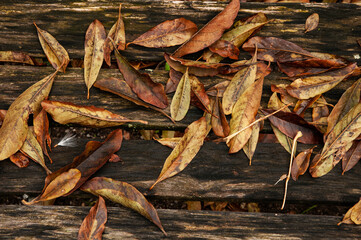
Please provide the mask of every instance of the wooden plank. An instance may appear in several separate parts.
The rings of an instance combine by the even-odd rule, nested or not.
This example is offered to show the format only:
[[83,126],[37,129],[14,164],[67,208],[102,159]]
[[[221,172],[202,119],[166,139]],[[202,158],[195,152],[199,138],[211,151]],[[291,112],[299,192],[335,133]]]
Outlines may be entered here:
[[[84,37],[86,29],[94,19],[99,19],[105,26],[108,31],[117,18],[119,2],[107,1],[87,1],[83,0],[73,1],[68,0],[54,2],[31,0],[27,1],[15,0],[2,3],[0,9],[0,50],[14,50],[28,52],[35,56],[44,56],[38,40],[35,28],[32,24],[35,20],[39,27],[45,29],[55,36],[58,40],[68,51],[71,58],[84,58]],[[283,38],[296,43],[310,51],[325,52],[340,55],[353,61],[355,54],[359,54],[359,48],[356,41],[361,35],[361,25],[360,6],[351,4],[325,4],[279,3],[275,4],[255,3],[241,3],[241,8],[237,20],[258,12],[264,12],[269,18],[277,20],[266,25],[258,35],[263,36],[271,36]],[[131,41],[152,27],[166,20],[183,17],[193,21],[200,27],[210,20],[225,7],[226,2],[208,1],[179,1],[157,0],[127,0],[122,2],[122,11],[125,23],[127,42]],[[158,61],[162,60],[164,51],[172,52],[176,48],[162,49],[149,49],[131,45],[124,53],[129,59]],[[320,14],[320,22],[317,29],[309,33],[304,34],[304,25],[306,18],[314,12]],[[243,52],[243,56],[249,56]]]
[[[223,143],[218,144],[206,142],[197,155],[184,171],[177,175],[158,184],[152,191],[147,191],[158,176],[165,160],[172,150],[153,141],[142,141],[124,141],[121,149],[118,154],[124,162],[114,163],[108,163],[94,175],[108,177],[128,182],[133,185],[143,193],[154,198],[229,201],[278,201],[281,206],[284,190],[284,183],[273,186],[282,174],[287,173],[290,155],[278,144],[259,144],[252,162],[252,166],[248,166],[248,160],[243,152],[229,155],[227,146]],[[361,193],[361,187],[359,183],[359,177],[361,173],[361,166],[357,165],[343,176],[339,165],[324,177],[314,179],[307,173],[296,182],[290,180],[287,201],[339,202],[351,204],[357,202]],[[0,166],[0,182],[5,183],[0,185],[0,195],[14,194],[21,196],[25,193],[33,196],[39,194],[43,186],[45,171],[39,166],[32,162],[28,168],[20,169],[8,161],[1,161]],[[71,148],[61,147],[55,148],[51,154],[54,164],[47,164],[51,170],[55,170],[67,164],[84,149],[85,141],[78,141],[78,148]],[[307,146],[299,144],[299,150],[305,149]],[[75,194],[85,195],[78,190]]]
[[[102,91],[94,87],[90,91],[90,100],[86,100],[86,87],[83,78],[83,69],[75,68],[69,68],[65,74],[58,74],[53,86],[50,96],[52,100],[71,102],[82,105],[92,105],[103,108],[131,119],[141,119],[149,122],[149,126],[144,126],[137,124],[131,124],[126,126],[159,129],[184,129],[192,122],[198,119],[202,116],[203,112],[195,107],[191,107],[185,118],[181,121],[174,124],[167,118],[163,115],[153,110],[150,110],[125,100],[118,96],[107,92]],[[0,65],[0,109],[7,109],[14,100],[25,90],[30,86],[44,77],[54,72],[53,68],[47,67],[17,66],[15,65]],[[274,72],[265,78],[262,100],[262,106],[266,108],[269,98],[272,94],[270,85],[290,82],[286,80],[282,80],[282,74]],[[331,104],[335,104],[344,91],[355,81],[355,77],[339,84],[333,89],[325,94],[326,100]],[[164,85],[169,77],[167,71],[149,71],[153,80]],[[124,79],[117,69],[101,69],[98,79],[109,77],[115,77]],[[200,79],[204,84],[207,89],[217,83],[225,80],[218,77],[204,77]],[[265,131],[271,131],[270,127],[266,124]],[[169,102],[174,94],[168,94]],[[170,113],[169,106],[165,111]]]
[[[172,210],[158,209],[159,216],[168,235],[167,239],[293,239],[358,239],[361,233],[361,228],[354,225],[336,225],[342,218],[333,216],[297,215],[262,213],[222,212],[200,211]],[[28,206],[3,206],[0,210],[0,239],[76,239],[78,231],[83,219],[88,213],[90,207],[48,206]],[[102,239],[164,239],[163,234],[150,222],[138,214],[127,209],[114,207],[108,207],[108,219]]]

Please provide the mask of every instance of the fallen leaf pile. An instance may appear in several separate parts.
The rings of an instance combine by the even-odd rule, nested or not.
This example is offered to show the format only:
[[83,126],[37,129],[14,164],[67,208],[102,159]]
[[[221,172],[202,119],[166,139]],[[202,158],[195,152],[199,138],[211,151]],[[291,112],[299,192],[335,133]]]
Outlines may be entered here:
[[[327,53],[312,53],[293,43],[281,38],[253,36],[270,22],[264,14],[260,13],[235,22],[240,6],[239,0],[232,0],[225,9],[198,30],[196,24],[184,18],[168,20],[154,27],[131,42],[126,43],[124,24],[120,6],[118,18],[108,33],[100,21],[94,19],[85,33],[84,80],[89,95],[89,89],[93,86],[118,95],[141,106],[160,112],[173,121],[181,121],[187,114],[190,104],[204,110],[204,116],[190,124],[182,137],[157,139],[160,143],[173,148],[152,188],[186,168],[198,153],[210,131],[219,137],[219,141],[226,141],[230,154],[243,150],[250,162],[256,150],[259,135],[264,120],[268,119],[278,141],[291,155],[289,173],[280,179],[286,179],[286,186],[291,177],[295,181],[308,170],[313,177],[320,177],[328,173],[341,161],[344,174],[361,159],[361,78],[345,91],[335,106],[328,103],[322,95],[352,75],[357,68],[357,64]],[[65,72],[69,61],[68,53],[51,34],[35,25],[42,48],[49,61],[56,71],[28,88],[11,105],[7,111],[0,111],[0,161],[8,158],[20,167],[26,167],[29,163],[29,158],[40,164],[48,173],[43,190],[39,196],[25,204],[29,205],[68,195],[78,189],[97,195],[99,199],[82,224],[79,233],[79,239],[101,238],[107,218],[105,203],[103,197],[137,211],[156,225],[165,233],[155,209],[137,189],[127,183],[103,177],[89,178],[108,161],[119,161],[116,152],[121,148],[122,130],[114,130],[104,142],[88,141],[83,153],[73,159],[72,163],[52,173],[45,164],[44,155],[50,159],[48,149],[51,145],[48,116],[60,124],[76,124],[93,127],[113,127],[129,122],[148,123],[142,120],[132,120],[94,106],[83,106],[47,99],[58,71]],[[165,53],[164,57],[170,68],[170,77],[166,87],[152,80],[150,76],[137,70],[120,53],[130,45],[138,45],[150,48],[159,48],[181,45],[174,53]],[[265,81],[272,68],[283,72],[290,80],[289,84],[272,85],[272,93],[266,108],[260,106]],[[116,78],[98,79],[98,74],[104,60],[110,66],[113,52],[123,81]],[[33,64],[30,57],[14,52],[7,52],[0,55],[1,60]],[[211,76],[221,75],[225,80],[206,90],[199,77]],[[297,142],[308,144],[323,144],[323,148],[312,157],[315,146],[296,154]],[[317,28],[319,17],[315,12],[306,20],[305,33]],[[359,222],[355,216],[359,207],[355,206],[351,212],[347,213],[343,222]],[[240,51],[245,51],[252,55],[249,60],[239,60]],[[198,61],[185,58],[187,54],[198,55]],[[30,114],[34,115],[33,126],[27,126]],[[166,94],[175,92],[169,104]],[[220,61],[228,57],[227,64]]]

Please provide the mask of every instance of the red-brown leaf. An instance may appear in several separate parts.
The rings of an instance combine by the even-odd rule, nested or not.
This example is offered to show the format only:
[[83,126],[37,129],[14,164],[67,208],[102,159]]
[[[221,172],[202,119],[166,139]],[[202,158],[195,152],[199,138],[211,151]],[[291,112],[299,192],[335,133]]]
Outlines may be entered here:
[[16,153],[11,156],[10,157],[11,162],[12,162],[17,166],[20,168],[24,168],[28,166],[30,161],[29,158],[19,151],[19,152]]
[[347,151],[345,156],[342,160],[342,164],[343,174],[351,169],[358,163],[361,158],[361,141],[357,140],[356,139],[353,143],[353,144],[349,150]]
[[51,149],[51,139],[49,133],[49,122],[46,111],[43,108],[40,113],[35,117],[33,122],[34,126],[34,132],[36,136],[36,138],[40,145],[44,153],[49,159],[51,163],[53,162],[51,158],[48,153],[47,146]]
[[214,53],[216,53],[223,57],[228,57],[231,59],[238,60],[238,57],[240,52],[237,46],[235,46],[232,42],[224,40],[219,40],[215,43],[213,44],[208,48]]
[[313,151],[314,147],[309,149],[308,149],[299,153],[293,161],[291,169],[291,175],[293,180],[296,181],[297,181],[299,176],[304,174],[306,172],[310,162],[311,155]]

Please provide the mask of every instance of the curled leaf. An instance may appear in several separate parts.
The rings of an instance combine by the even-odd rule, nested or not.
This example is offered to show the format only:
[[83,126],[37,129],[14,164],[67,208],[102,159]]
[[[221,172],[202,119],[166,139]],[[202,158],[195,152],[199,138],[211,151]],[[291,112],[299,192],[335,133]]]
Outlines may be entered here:
[[138,190],[131,185],[125,182],[117,181],[110,178],[100,177],[95,177],[82,185],[81,190],[91,193],[98,196],[102,196],[112,201],[120,204],[124,206],[132,209],[145,217],[159,227],[162,232],[167,235],[162,226],[156,210],[146,199]]
[[297,181],[299,176],[304,174],[306,172],[309,165],[312,152],[315,147],[308,149],[303,151],[297,155],[293,161],[291,171],[292,180]]
[[206,117],[203,117],[189,125],[186,130],[184,135],[181,140],[168,157],[165,161],[161,172],[156,182],[152,185],[150,189],[151,189],[158,183],[162,181],[175,175],[180,172],[191,162],[198,152],[203,144],[203,142],[208,133]]
[[186,72],[181,79],[178,85],[175,93],[172,99],[171,105],[170,108],[172,118],[176,121],[179,121],[183,119],[187,113],[189,108],[190,103],[191,85],[190,83],[188,71],[186,71]]
[[191,75],[190,77],[189,75],[189,79],[191,87],[191,91],[194,96],[195,96],[196,100],[196,101],[200,103],[200,106],[199,106],[201,109],[210,113],[211,112],[210,105],[210,101],[206,92],[205,91],[204,84],[198,80],[199,79],[195,76]]
[[342,158],[342,167],[343,171],[342,174],[343,174],[351,169],[360,161],[361,157],[361,141],[359,141],[355,140],[352,145],[351,147],[346,153],[344,158]]
[[49,133],[49,122],[46,111],[43,108],[40,113],[35,117],[33,121],[34,127],[34,133],[36,136],[36,138],[40,145],[42,149],[44,154],[48,157],[52,164],[52,160],[48,153],[47,146],[48,146],[50,150],[51,146],[51,139]]
[[20,168],[24,168],[28,166],[30,161],[29,158],[22,153],[20,152],[18,152],[10,156],[10,158],[11,162],[12,162],[17,166]]
[[107,210],[104,199],[100,196],[99,196],[98,200],[94,206],[90,209],[89,213],[84,219],[79,230],[78,236],[78,240],[92,240],[100,240],[102,239],[102,235],[105,228],[105,224],[107,220]]
[[104,49],[103,47],[106,36],[105,28],[101,22],[95,19],[89,26],[86,32],[85,39],[85,45],[84,68],[84,78],[86,86],[87,86],[88,92],[87,98],[89,99],[89,91],[92,86],[96,80],[103,62],[104,56]]
[[232,26],[233,22],[237,15],[240,7],[240,3],[239,0],[232,0],[226,7],[223,11],[216,16],[210,21],[202,28],[196,33],[186,42],[175,51],[173,55],[177,57],[181,57],[188,54],[197,52],[209,46],[219,39],[222,35],[224,31]]
[[40,103],[48,96],[52,86],[55,77],[57,72],[48,76],[34,84],[22,93],[11,105],[8,110],[4,120],[0,129],[0,160],[3,160],[9,157],[20,149],[24,142],[27,136],[28,132],[28,127],[27,122],[30,114],[33,113],[36,115],[40,112],[41,107]]
[[81,106],[70,103],[64,102],[45,100],[41,104],[45,111],[49,113],[55,121],[64,124],[72,123],[79,124],[84,126],[97,127],[105,127],[118,126],[123,124],[127,122],[136,122],[144,124],[148,124],[146,121],[138,120],[131,120],[116,114],[110,112],[102,108],[98,108],[93,106]]
[[319,21],[319,15],[316,13],[311,14],[306,20],[305,27],[305,33],[309,32],[317,28]]
[[354,206],[349,209],[343,218],[343,220],[337,224],[339,225],[343,223],[346,224],[357,224],[357,225],[361,224],[361,198],[360,201],[354,205]]
[[190,39],[194,33],[196,33],[198,29],[196,25],[191,21],[184,18],[177,18],[179,19],[168,20],[159,24],[140,36],[130,43],[126,45],[133,44],[140,45],[146,47],[153,48],[157,48],[168,47],[177,45],[182,44],[186,41]]
[[48,60],[56,70],[60,67],[60,71],[65,72],[65,70],[70,60],[67,52],[63,46],[50,34],[46,31],[41,29],[34,23],[35,26],[37,30],[40,43],[46,56]]
[[213,103],[212,114],[211,119],[211,123],[212,129],[215,134],[216,135],[223,138],[229,135],[230,131],[230,128],[227,120],[222,108],[221,102],[218,98],[218,95]]

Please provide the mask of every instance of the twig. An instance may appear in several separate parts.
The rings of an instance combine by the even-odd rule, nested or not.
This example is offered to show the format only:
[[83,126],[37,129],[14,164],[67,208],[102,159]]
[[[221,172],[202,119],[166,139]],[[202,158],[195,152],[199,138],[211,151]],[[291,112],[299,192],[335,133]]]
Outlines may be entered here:
[[296,150],[297,140],[299,138],[303,136],[302,132],[300,131],[299,130],[293,140],[293,144],[291,153],[291,157],[290,162],[288,174],[285,183],[285,191],[282,205],[281,210],[284,208],[287,195],[288,185],[288,183],[290,179],[291,172],[295,150]]

